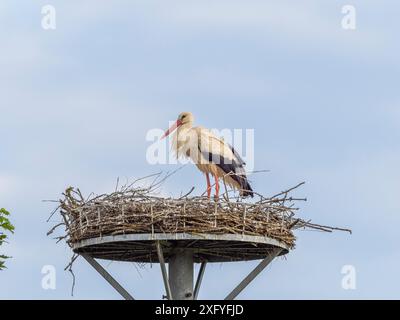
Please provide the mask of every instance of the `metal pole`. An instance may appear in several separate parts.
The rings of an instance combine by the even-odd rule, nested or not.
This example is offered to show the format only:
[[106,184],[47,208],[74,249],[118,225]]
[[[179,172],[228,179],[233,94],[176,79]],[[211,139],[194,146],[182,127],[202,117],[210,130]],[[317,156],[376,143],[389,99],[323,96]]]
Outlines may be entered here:
[[157,251],[158,256],[162,274],[165,288],[167,297],[168,300],[172,300],[173,298],[171,291],[170,282],[169,284],[168,276],[165,263],[164,257],[161,245],[159,241],[156,241],[156,245]]
[[207,262],[203,262],[201,265],[197,279],[194,291],[194,300],[197,300],[201,285],[204,274],[206,268]]
[[276,257],[282,252],[282,248],[277,248],[273,249],[270,255],[262,261],[233,291],[224,299],[226,300],[234,300],[252,281],[271,263],[274,259]]
[[117,281],[91,256],[85,254],[81,254],[81,255],[98,273],[123,297],[127,300],[134,300],[134,299]]
[[173,300],[193,300],[194,298],[193,286],[194,276],[194,265],[193,254],[192,250],[188,249],[176,249],[172,255],[169,260],[169,281],[171,288]]

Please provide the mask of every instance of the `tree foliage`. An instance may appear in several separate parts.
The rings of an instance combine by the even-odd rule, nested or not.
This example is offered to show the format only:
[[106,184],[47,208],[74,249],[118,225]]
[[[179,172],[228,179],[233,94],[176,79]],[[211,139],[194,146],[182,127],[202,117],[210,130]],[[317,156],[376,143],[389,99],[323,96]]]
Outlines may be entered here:
[[[11,223],[8,218],[10,214],[8,211],[1,207],[0,212],[0,247],[3,243],[7,242],[7,234],[4,233],[7,232],[13,233],[14,231],[14,227]],[[5,260],[9,258],[11,258],[0,253],[0,270],[1,270],[5,268]]]

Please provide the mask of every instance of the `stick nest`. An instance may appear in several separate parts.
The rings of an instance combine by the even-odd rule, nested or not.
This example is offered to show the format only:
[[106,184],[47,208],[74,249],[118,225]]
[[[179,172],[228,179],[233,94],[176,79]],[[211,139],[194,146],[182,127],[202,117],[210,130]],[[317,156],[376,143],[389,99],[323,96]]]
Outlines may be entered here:
[[154,195],[155,186],[145,187],[138,187],[133,184],[124,186],[109,194],[94,196],[85,199],[80,190],[70,187],[63,194],[63,199],[59,200],[59,207],[53,213],[59,210],[64,222],[59,224],[51,229],[48,234],[52,233],[57,227],[64,225],[67,231],[63,236],[56,238],[60,241],[65,239],[70,246],[85,239],[114,235],[129,234],[179,233],[200,234],[235,234],[255,236],[266,236],[282,242],[290,248],[294,248],[296,239],[293,230],[298,228],[313,229],[329,232],[336,230],[351,231],[349,230],[314,224],[296,217],[297,203],[307,199],[295,198],[289,195],[303,183],[271,197],[257,195],[258,199],[252,203],[246,202],[236,197],[229,197],[228,192],[217,201],[201,196],[189,196],[193,189],[187,194],[179,198],[165,198]]

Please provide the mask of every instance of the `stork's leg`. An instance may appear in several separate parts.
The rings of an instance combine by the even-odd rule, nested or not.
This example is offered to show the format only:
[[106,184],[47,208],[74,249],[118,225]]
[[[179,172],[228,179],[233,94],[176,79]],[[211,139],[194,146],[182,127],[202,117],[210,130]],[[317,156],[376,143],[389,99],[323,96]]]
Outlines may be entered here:
[[216,174],[214,175],[215,181],[215,199],[218,200],[219,198],[219,193],[220,189],[219,180],[218,176]]
[[212,190],[210,180],[209,173],[205,173],[207,182],[207,195],[208,199],[210,199],[211,193],[211,188]]

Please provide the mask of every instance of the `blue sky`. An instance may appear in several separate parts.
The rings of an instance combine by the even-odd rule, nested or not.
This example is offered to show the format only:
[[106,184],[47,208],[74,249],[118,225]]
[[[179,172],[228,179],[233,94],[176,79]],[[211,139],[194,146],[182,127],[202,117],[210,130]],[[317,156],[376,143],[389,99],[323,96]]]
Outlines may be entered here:
[[[164,128],[182,111],[193,111],[198,124],[211,128],[255,129],[255,169],[270,169],[269,173],[250,177],[257,192],[268,195],[304,180],[308,184],[297,192],[310,200],[302,206],[300,216],[321,223],[352,228],[355,234],[335,233],[298,232],[297,248],[286,257],[273,263],[240,297],[246,299],[325,299],[398,298],[400,255],[398,226],[400,222],[398,194],[400,185],[399,150],[400,99],[398,91],[400,60],[398,34],[400,23],[397,16],[400,5],[394,1],[289,1],[153,1],[55,1],[35,1],[7,0],[0,3],[0,37],[2,44],[0,55],[0,112],[0,205],[11,211],[16,233],[2,250],[14,257],[8,261],[8,269],[0,274],[1,287],[0,298],[45,299],[70,299],[71,276],[62,270],[70,258],[70,249],[64,244],[56,244],[45,235],[51,225],[45,221],[54,206],[41,200],[59,198],[62,191],[70,185],[78,186],[86,193],[112,191],[117,177],[131,179],[162,170],[173,170],[177,166],[150,166],[146,161],[146,132],[153,128]],[[139,299],[160,298],[163,292],[161,276],[157,265],[137,269],[134,264],[105,263],[106,267]],[[224,297],[256,263],[239,263],[209,266],[200,298],[216,299]],[[84,261],[78,260],[74,267],[77,281],[74,299],[116,299],[120,297]],[[192,166],[187,166],[164,186],[163,192],[174,195],[195,185],[198,190],[204,187],[203,177]],[[41,7],[46,4],[54,5],[57,13],[57,30],[46,31],[41,28]],[[342,5],[353,4],[357,10],[357,29],[352,31],[341,29]],[[55,265],[57,272],[57,290],[43,290],[41,269],[45,265]],[[343,290],[341,269],[344,265],[353,265],[357,272],[357,290]]]

